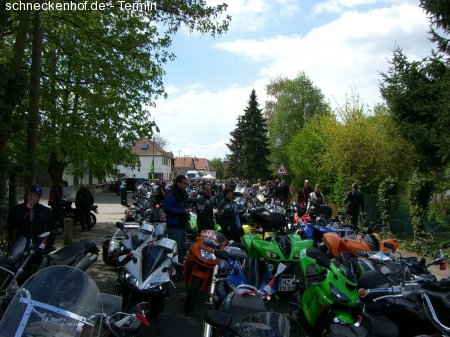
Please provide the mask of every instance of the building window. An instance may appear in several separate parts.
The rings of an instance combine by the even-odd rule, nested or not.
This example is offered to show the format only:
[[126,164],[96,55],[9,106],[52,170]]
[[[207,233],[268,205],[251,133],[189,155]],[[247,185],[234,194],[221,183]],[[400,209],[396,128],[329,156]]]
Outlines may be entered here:
[[142,143],[140,146],[140,149],[143,150],[148,150],[149,146],[150,145],[146,143]]

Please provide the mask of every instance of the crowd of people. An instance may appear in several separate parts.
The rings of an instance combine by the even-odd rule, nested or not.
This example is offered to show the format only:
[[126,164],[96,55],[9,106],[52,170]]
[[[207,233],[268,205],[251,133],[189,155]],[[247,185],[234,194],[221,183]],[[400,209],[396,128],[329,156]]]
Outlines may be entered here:
[[[291,198],[289,186],[282,180],[278,180],[264,182],[260,180],[253,184],[247,181],[221,180],[190,181],[183,175],[179,175],[171,183],[156,180],[143,183],[152,187],[156,202],[162,206],[166,215],[166,225],[169,238],[178,242],[181,261],[186,253],[186,245],[187,231],[191,210],[197,214],[197,230],[215,229],[216,220],[228,240],[240,241],[242,233],[240,220],[237,206],[233,199],[233,193],[238,189],[244,195],[253,197],[260,193],[272,203],[278,202],[283,203],[289,202]],[[12,236],[29,235],[37,235],[46,231],[51,231],[50,240],[54,240],[57,228],[63,228],[63,208],[71,205],[71,190],[66,181],[62,181],[57,185],[51,187],[48,203],[51,209],[39,203],[43,191],[38,185],[34,185],[28,190],[24,202],[12,208],[9,213],[8,220],[8,227]],[[310,180],[305,180],[304,185],[297,193],[297,207],[307,212],[313,207],[324,205],[326,201],[319,184],[315,184],[314,189],[310,188]],[[94,202],[94,198],[90,190],[81,185],[75,196],[75,203],[82,231],[91,230],[89,211]],[[363,194],[358,191],[358,185],[354,183],[351,190],[345,196],[346,211],[350,218],[352,224],[356,226],[359,214],[364,211],[364,201]],[[127,206],[127,193],[126,180],[122,179],[119,189],[120,202]]]

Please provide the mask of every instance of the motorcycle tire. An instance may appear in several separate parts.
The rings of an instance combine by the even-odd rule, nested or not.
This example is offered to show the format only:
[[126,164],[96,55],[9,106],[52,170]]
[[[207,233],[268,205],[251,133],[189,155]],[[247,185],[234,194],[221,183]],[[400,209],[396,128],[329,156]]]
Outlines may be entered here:
[[152,294],[150,298],[149,306],[145,316],[149,320],[160,315],[163,311],[165,307],[165,304],[166,298],[160,293],[156,294]]
[[96,215],[92,212],[89,213],[91,222],[91,228],[93,228],[96,224],[97,220]]
[[184,311],[187,313],[191,312],[194,306],[195,300],[203,282],[204,281],[200,278],[193,276],[191,285],[189,288],[186,299],[184,307]]

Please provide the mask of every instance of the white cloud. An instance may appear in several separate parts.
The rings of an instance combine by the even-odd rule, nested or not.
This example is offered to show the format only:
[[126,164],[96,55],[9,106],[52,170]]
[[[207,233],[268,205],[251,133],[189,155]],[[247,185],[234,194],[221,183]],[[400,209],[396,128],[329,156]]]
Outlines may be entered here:
[[327,0],[322,2],[317,3],[312,9],[313,14],[320,14],[328,12],[335,13],[341,13],[347,10],[360,6],[377,5],[375,4],[388,5],[407,3],[418,5],[418,1],[414,0]]
[[[233,17],[230,26],[230,31],[238,31],[255,32],[262,29],[273,20],[279,17],[286,16],[290,16],[294,14],[298,11],[298,5],[296,0],[233,0],[227,2],[228,6],[225,15],[229,15]],[[208,0],[207,5],[216,5],[227,1],[217,0]]]
[[252,89],[255,88],[260,104],[264,106],[264,81],[256,81],[252,87],[233,85],[222,90],[204,90],[194,85],[172,91],[177,93],[165,100],[157,101],[155,109],[151,113],[160,129],[160,135],[169,141],[168,150],[172,151],[175,156],[192,155],[211,159],[218,156],[223,158],[229,151],[225,144],[229,139],[230,133],[235,127],[238,116],[243,114],[243,110],[246,106]]
[[344,104],[345,94],[349,92],[352,85],[360,93],[365,102],[371,105],[380,101],[378,89],[378,84],[380,79],[379,72],[388,70],[388,61],[392,56],[392,50],[398,44],[411,58],[417,59],[429,54],[432,47],[427,38],[428,22],[421,9],[416,5],[401,4],[390,8],[376,9],[363,13],[354,11],[344,13],[337,19],[325,25],[317,27],[303,37],[294,35],[290,36],[279,36],[264,40],[239,40],[216,44],[218,48],[258,61],[266,61],[260,70],[260,76],[264,78],[273,78],[279,75],[293,77],[302,69],[324,93],[327,98],[333,101],[335,97],[337,104]]

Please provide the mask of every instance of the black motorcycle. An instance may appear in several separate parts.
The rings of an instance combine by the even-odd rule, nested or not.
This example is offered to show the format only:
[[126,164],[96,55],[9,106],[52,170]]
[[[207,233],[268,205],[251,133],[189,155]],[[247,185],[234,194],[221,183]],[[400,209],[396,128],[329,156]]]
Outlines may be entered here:
[[[72,203],[70,202],[63,202],[62,205],[63,218],[69,218],[73,219],[73,224],[76,225],[80,225],[79,215],[77,210],[76,208],[72,208]],[[89,215],[90,217],[91,227],[95,226],[97,221],[96,214],[98,214],[98,205],[91,205],[90,207],[90,211]]]

